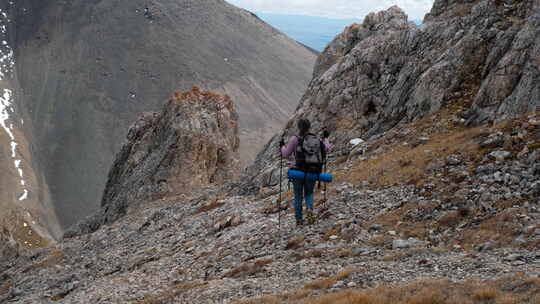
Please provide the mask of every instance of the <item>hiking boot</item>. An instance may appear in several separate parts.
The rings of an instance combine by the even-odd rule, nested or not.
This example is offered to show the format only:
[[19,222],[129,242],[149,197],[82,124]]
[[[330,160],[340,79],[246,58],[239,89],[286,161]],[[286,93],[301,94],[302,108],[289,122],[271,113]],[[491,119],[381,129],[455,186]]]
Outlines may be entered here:
[[308,210],[307,212],[307,216],[306,216],[308,224],[311,225],[315,224],[316,220],[316,217],[312,210]]
[[296,226],[299,227],[303,226],[304,224],[303,220],[298,220],[297,218],[296,222]]

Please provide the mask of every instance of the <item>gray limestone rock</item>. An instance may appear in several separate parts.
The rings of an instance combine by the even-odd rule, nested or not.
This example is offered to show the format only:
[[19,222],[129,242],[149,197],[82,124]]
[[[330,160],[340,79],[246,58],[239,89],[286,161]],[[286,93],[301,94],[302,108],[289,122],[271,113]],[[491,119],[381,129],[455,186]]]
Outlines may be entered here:
[[[470,1],[438,0],[423,24],[418,26],[409,22],[403,11],[396,7],[367,16],[363,24],[356,24],[349,27],[328,46],[318,59],[313,78],[294,115],[282,133],[275,136],[258,156],[256,162],[248,171],[249,177],[258,176],[259,183],[265,183],[259,174],[276,168],[279,137],[287,137],[297,134],[296,123],[300,118],[311,119],[313,132],[318,133],[324,126],[330,130],[332,141],[338,146],[346,144],[349,139],[360,134],[364,139],[383,134],[400,124],[414,121],[454,104],[466,104],[464,111],[456,114],[463,116],[469,125],[478,125],[512,118],[538,110],[540,106],[540,76],[537,59],[540,55],[540,2],[533,0],[527,0],[512,4],[512,9],[508,10],[502,2],[494,2],[490,0]],[[489,145],[502,144],[499,138],[494,138]]]
[[425,247],[427,244],[427,242],[418,240],[419,239],[414,238],[410,238],[406,240],[394,240],[392,243],[392,249],[401,249],[408,248],[421,247]]
[[166,196],[182,194],[214,184],[222,184],[237,175],[239,167],[237,151],[239,147],[238,128],[238,114],[230,98],[195,88],[191,91],[183,93],[168,101],[161,113],[145,113],[133,124],[128,133],[127,140],[118,154],[109,174],[100,209],[97,213],[82,221],[67,232],[66,237],[95,231],[100,225],[112,223],[125,214],[129,208],[135,208],[141,202],[155,201]]

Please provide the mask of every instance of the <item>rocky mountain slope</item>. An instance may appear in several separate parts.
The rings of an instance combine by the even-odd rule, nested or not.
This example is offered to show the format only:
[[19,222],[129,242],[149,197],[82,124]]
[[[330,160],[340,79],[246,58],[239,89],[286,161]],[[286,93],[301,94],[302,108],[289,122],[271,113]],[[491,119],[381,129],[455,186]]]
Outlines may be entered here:
[[[294,115],[281,135],[289,136],[295,133],[296,121],[300,118],[307,118],[313,121],[316,133],[323,125],[333,132],[332,140],[339,145],[347,145],[351,138],[371,138],[391,129],[445,109],[454,109],[451,115],[458,124],[475,125],[497,122],[540,110],[540,64],[538,60],[540,53],[540,3],[536,1],[486,1],[435,1],[433,8],[420,27],[409,21],[403,11],[396,7],[366,16],[364,23],[351,25],[329,45],[317,60],[313,78]],[[275,136],[247,174],[249,180],[256,176],[262,181],[275,183],[275,178],[269,178],[270,174],[276,175],[276,151],[279,138]]]
[[[425,131],[425,125],[410,125],[367,144],[369,160],[354,159],[342,161],[338,156],[342,151],[333,151],[331,166],[338,180],[328,188],[328,200],[324,202],[322,193],[316,192],[316,207],[319,219],[315,225],[296,228],[289,190],[284,193],[279,227],[276,202],[279,198],[277,186],[255,195],[234,196],[218,186],[196,190],[186,195],[170,195],[154,201],[148,200],[112,224],[103,226],[93,233],[66,239],[56,247],[44,250],[22,251],[20,257],[0,260],[0,300],[21,303],[35,302],[88,303],[352,303],[353,296],[362,296],[367,303],[410,303],[414,300],[420,303],[499,303],[533,304],[538,302],[540,291],[540,207],[538,203],[540,179],[540,150],[526,151],[518,156],[496,157],[500,148],[497,138],[512,138],[513,129],[506,127],[481,128],[482,132],[463,138],[465,142],[472,140],[488,147],[482,166],[472,171],[467,170],[475,164],[468,154],[452,150],[450,157],[440,159],[440,167],[426,170],[423,185],[406,183],[378,186],[378,180],[383,174],[374,169],[367,179],[359,179],[357,174],[367,173],[360,162],[372,162],[392,155],[405,137],[411,144],[419,129]],[[437,144],[449,149],[457,144],[434,137],[409,149],[397,163],[417,160],[408,153],[433,149]],[[523,199],[513,198],[487,205],[475,203],[475,195],[506,196],[506,187],[511,196],[519,191]],[[511,122],[517,127],[527,123],[534,130],[540,123],[539,114]],[[459,193],[445,201],[443,197],[449,194],[441,184],[459,188]],[[411,169],[404,166],[394,177],[399,177]],[[525,184],[512,182],[522,174]],[[439,125],[429,121],[438,130]]]
[[[30,197],[39,197],[49,205],[54,204],[61,226],[65,228],[96,210],[105,186],[106,175],[130,125],[141,112],[157,110],[173,91],[189,89],[193,85],[230,95],[238,105],[242,160],[253,159],[255,152],[292,112],[308,82],[316,54],[272,28],[251,14],[220,0],[180,0],[152,1],[132,0],[91,2],[82,0],[60,1],[22,0],[0,2],[0,7],[6,16],[1,25],[7,33],[6,44],[13,52],[12,104],[17,108],[12,118],[16,128],[22,118],[26,122],[22,134],[30,144],[28,148],[32,161],[25,162],[26,169],[36,171],[38,182],[27,188]],[[2,168],[12,166],[8,161]]]
[[[162,127],[174,123],[176,115],[157,115],[167,120],[158,123],[153,116],[144,116],[152,125],[140,121],[134,126],[149,126],[148,132],[133,133],[113,168],[104,204],[114,208],[128,202],[128,211],[115,212],[115,218],[88,234],[74,233],[52,248],[19,251],[18,255],[0,259],[0,300],[17,303],[40,302],[83,303],[393,303],[494,303],[537,304],[540,300],[540,118],[537,95],[538,55],[537,1],[437,1],[422,27],[411,25],[398,7],[368,16],[363,25],[354,25],[333,42],[319,60],[314,77],[295,114],[282,133],[291,136],[298,117],[312,118],[315,133],[324,125],[330,129],[335,144],[329,156],[329,169],[336,178],[327,188],[317,189],[315,206],[318,219],[314,225],[295,227],[291,192],[283,179],[284,194],[279,193],[278,133],[267,145],[241,179],[230,183],[204,183],[189,192],[165,193],[161,177],[170,172],[157,161],[193,148],[169,144],[178,137]],[[498,38],[514,35],[499,59],[514,58],[524,64],[504,75],[495,63],[482,67],[486,74],[463,75],[456,70],[473,73],[478,68],[471,58],[486,63],[486,57],[476,54],[484,33],[500,31]],[[487,107],[482,101],[483,87],[490,87],[495,78],[504,81],[492,89],[503,88],[508,75],[519,75],[510,94]],[[413,64],[428,69],[419,76],[402,72]],[[372,93],[352,102],[343,94],[354,91],[360,94],[366,90]],[[438,81],[447,77],[456,81],[455,93]],[[202,107],[200,122],[216,119]],[[394,53],[395,49],[411,40],[419,44]],[[192,163],[197,166],[217,157],[198,157]],[[164,108],[177,110],[190,112],[173,102]],[[489,51],[503,47],[488,39]],[[451,44],[439,37],[462,37]],[[132,168],[134,158],[149,157]],[[475,48],[459,49],[471,43]],[[446,64],[445,74],[439,69]]]

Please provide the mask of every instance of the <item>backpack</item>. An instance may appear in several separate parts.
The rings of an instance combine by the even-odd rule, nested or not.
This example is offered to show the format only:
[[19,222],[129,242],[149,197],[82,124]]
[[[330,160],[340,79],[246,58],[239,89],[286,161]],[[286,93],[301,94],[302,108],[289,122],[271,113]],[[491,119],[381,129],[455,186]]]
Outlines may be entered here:
[[323,142],[315,135],[310,133],[303,137],[299,137],[298,144],[296,148],[295,155],[296,163],[295,168],[301,171],[308,173],[315,173],[319,174],[322,172],[325,160],[326,154],[326,150]]

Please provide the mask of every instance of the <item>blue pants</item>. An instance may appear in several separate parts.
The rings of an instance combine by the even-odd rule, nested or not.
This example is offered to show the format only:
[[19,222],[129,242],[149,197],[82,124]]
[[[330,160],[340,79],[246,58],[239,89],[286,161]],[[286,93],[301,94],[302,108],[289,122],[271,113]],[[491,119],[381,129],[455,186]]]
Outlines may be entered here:
[[302,202],[305,196],[306,205],[309,210],[313,210],[313,206],[315,181],[312,181],[303,179],[301,180],[293,180],[294,192],[294,197],[295,217],[297,221],[303,221],[302,210]]

